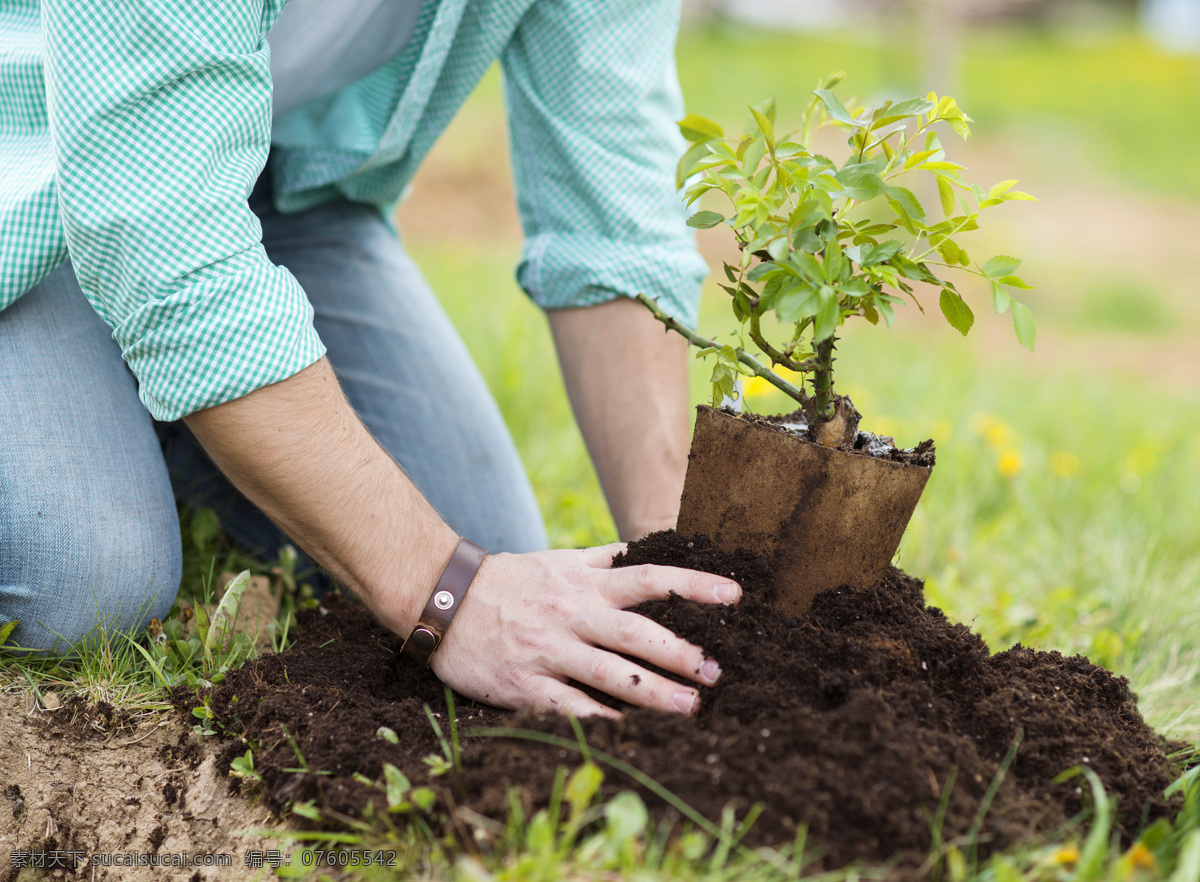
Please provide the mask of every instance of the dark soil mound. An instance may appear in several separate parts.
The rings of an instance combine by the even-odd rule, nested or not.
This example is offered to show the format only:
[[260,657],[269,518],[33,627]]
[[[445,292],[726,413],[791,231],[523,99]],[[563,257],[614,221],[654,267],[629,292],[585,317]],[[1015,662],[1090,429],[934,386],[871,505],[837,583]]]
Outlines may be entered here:
[[[1127,681],[1079,658],[1016,647],[991,656],[981,638],[923,603],[920,582],[893,570],[882,584],[860,592],[828,591],[801,617],[782,617],[766,604],[763,560],[720,553],[706,543],[662,532],[633,545],[618,565],[659,563],[718,572],[738,578],[746,593],[737,609],[702,606],[673,597],[638,610],[707,649],[725,671],[717,688],[702,691],[703,709],[692,719],[630,709],[622,721],[584,720],[588,744],[631,763],[713,820],[729,804],[741,815],[760,801],[766,808],[748,836],[749,843],[789,843],[802,823],[830,868],[855,860],[920,862],[931,845],[930,820],[945,797],[944,839],[970,832],[992,781],[1003,778],[983,824],[981,853],[1054,827],[1084,809],[1082,777],[1055,786],[1051,779],[1074,765],[1090,766],[1118,802],[1124,836],[1168,810],[1161,793],[1177,774],[1158,737],[1142,722]],[[310,798],[328,811],[357,817],[381,793],[351,779],[356,772],[378,780],[387,761],[420,784],[426,777],[422,757],[441,751],[422,708],[427,702],[446,724],[443,687],[431,674],[399,660],[399,642],[353,601],[334,597],[304,616],[295,649],[263,657],[230,675],[210,696],[219,723],[256,744],[255,765],[263,774],[265,799],[275,809]],[[450,793],[452,804],[504,820],[510,788],[517,788],[527,809],[547,805],[557,766],[579,764],[579,754],[527,741],[492,737],[463,739],[463,773],[439,777],[431,786]],[[574,738],[568,721],[468,704],[459,708],[459,726],[514,725]],[[623,775],[606,769],[606,793],[636,786]],[[286,771],[302,765],[284,727],[310,769],[333,773],[320,775]],[[398,733],[398,745],[375,736],[380,725]],[[641,793],[656,814],[670,811],[655,796]],[[1001,767],[1018,736],[1021,742],[1006,776]]]

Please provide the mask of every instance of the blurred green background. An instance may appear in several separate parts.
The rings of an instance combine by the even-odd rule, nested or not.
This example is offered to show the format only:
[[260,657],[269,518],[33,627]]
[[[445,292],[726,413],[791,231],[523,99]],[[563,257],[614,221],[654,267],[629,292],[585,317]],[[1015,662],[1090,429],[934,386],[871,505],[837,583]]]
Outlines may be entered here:
[[[1200,231],[1200,56],[1170,53],[1147,36],[1130,4],[1020,4],[1022,15],[929,23],[956,4],[896,5],[821,31],[751,26],[694,6],[678,45],[679,70],[688,109],[737,127],[748,103],[775,95],[782,125],[797,120],[818,77],[838,69],[848,74],[838,93],[868,101],[937,91],[953,94],[976,122],[970,144],[945,139],[950,158],[968,166],[967,178],[985,185],[1013,177],[1041,200],[996,208],[986,229],[962,240],[980,260],[998,252],[1020,255],[1040,333],[1036,355],[1019,348],[1006,316],[993,315],[980,291],[971,291],[978,322],[967,340],[948,328],[936,311],[900,310],[893,332],[854,327],[840,345],[842,385],[866,416],[865,427],[895,435],[903,446],[934,436],[940,461],[899,553],[899,565],[926,580],[929,600],[978,630],[996,650],[1016,643],[1082,654],[1132,679],[1148,720],[1167,735],[1200,741],[1200,298],[1192,269]],[[521,238],[508,175],[500,78],[493,70],[430,157],[398,215],[407,243],[461,329],[501,405],[532,477],[556,546],[611,542],[615,532],[567,403],[544,319],[511,281]],[[706,285],[702,329],[713,335],[733,328],[733,318],[711,278]],[[728,248],[719,231],[703,231],[701,247],[713,267]],[[750,400],[750,408],[773,413],[788,404],[772,392]],[[706,369],[694,365],[693,402],[706,400]]]

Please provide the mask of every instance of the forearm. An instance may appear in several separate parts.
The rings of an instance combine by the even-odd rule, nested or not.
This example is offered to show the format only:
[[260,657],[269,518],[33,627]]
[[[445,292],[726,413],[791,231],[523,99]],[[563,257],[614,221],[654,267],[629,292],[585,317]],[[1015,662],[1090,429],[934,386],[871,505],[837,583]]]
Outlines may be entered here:
[[361,598],[386,626],[406,635],[416,621],[431,588],[455,547],[456,537],[393,460],[370,435],[344,397],[325,358],[296,375],[231,402],[195,412],[185,422],[229,480],[308,553]]
[[596,306],[548,312],[567,390],[622,540],[631,540],[652,531],[674,527],[687,464],[688,445],[687,344],[677,335],[664,333],[662,326],[638,302],[623,298]]

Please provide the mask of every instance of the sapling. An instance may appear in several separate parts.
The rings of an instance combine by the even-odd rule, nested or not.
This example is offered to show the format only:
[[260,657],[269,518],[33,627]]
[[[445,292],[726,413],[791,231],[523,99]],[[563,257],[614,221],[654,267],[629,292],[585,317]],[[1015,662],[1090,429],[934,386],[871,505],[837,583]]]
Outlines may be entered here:
[[[974,262],[960,242],[962,235],[977,230],[982,212],[1008,201],[1034,199],[1007,179],[986,190],[963,179],[964,167],[947,159],[937,129],[945,128],[966,140],[972,122],[951,97],[932,94],[870,109],[853,104],[848,108],[831,90],[844,76],[837,73],[820,83],[796,133],[776,136],[774,100],[751,107],[745,135],[730,139],[714,121],[690,114],[678,124],[691,145],[678,164],[677,181],[689,206],[713,190],[729,200],[725,210],[700,210],[687,221],[695,228],[729,225],[740,249],[740,260],[724,264],[725,290],[739,325],[736,344],[722,344],[701,336],[664,313],[645,293],[638,297],[660,320],[701,348],[697,356],[713,358],[713,405],[734,396],[737,375],[760,376],[798,401],[807,419],[809,439],[830,447],[854,446],[860,417],[850,400],[836,392],[834,356],[841,325],[855,317],[892,326],[895,307],[910,298],[920,308],[913,282],[936,287],[941,311],[951,326],[966,336],[975,316],[949,274],[972,274],[989,282],[996,313],[1010,312],[1018,341],[1032,351],[1037,333],[1032,313],[1012,292],[1031,288],[1015,274],[1021,261],[1005,255]],[[849,151],[840,165],[814,150],[814,135],[827,126],[847,131]],[[941,214],[932,218],[911,186],[911,178],[920,172],[933,177]],[[778,317],[779,329],[770,333],[762,320],[771,311]],[[778,366],[805,378],[798,386],[776,372]],[[747,351],[747,338],[766,359],[767,365]]]

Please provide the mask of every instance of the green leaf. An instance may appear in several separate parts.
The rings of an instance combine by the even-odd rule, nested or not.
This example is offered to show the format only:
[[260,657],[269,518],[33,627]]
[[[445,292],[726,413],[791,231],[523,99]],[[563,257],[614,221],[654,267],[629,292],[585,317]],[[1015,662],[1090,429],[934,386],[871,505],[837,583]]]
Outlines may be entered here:
[[830,116],[836,120],[845,124],[857,127],[862,127],[850,114],[835,94],[828,89],[823,88],[812,91],[822,102]]
[[834,176],[845,188],[847,195],[860,202],[864,202],[888,192],[890,188],[878,173],[874,164],[865,164],[847,165]]
[[933,156],[942,152],[939,147],[934,149],[928,149],[908,156],[905,165],[905,170],[909,170]]
[[422,812],[428,812],[435,804],[437,797],[436,793],[430,788],[426,787],[420,787],[414,789],[411,794],[412,803]]
[[721,223],[725,220],[725,216],[718,212],[702,210],[688,218],[686,222],[688,226],[700,229],[706,229],[714,227]]
[[1020,301],[1012,300],[1012,311],[1014,327],[1017,337],[1022,346],[1030,351],[1034,351],[1036,339],[1036,322],[1030,310]]
[[955,206],[954,191],[951,182],[943,175],[936,175],[937,187],[943,213],[948,217],[953,213]]
[[798,251],[791,255],[785,266],[803,280],[818,285],[824,281],[824,270],[820,262],[810,253],[806,251]]
[[223,597],[212,615],[207,634],[204,639],[204,647],[207,652],[223,649],[226,640],[232,633],[242,600],[250,580],[250,570],[244,570],[227,585]]
[[676,189],[682,189],[689,178],[700,169],[696,167],[711,155],[706,142],[701,142],[695,144],[684,153],[677,165],[676,174]]
[[891,328],[894,322],[894,313],[891,304],[888,299],[877,294],[873,304],[883,316],[888,328]]
[[919,98],[912,98],[882,109],[884,113],[873,123],[872,128],[881,128],[902,119],[923,114],[933,109],[936,105],[930,100]]
[[784,274],[779,273],[768,280],[764,286],[759,296],[759,309],[760,313],[769,312],[775,308],[776,299],[780,292],[784,288],[785,278]]
[[1021,191],[1009,191],[1001,197],[1005,201],[1039,201],[1037,198],[1028,193]]
[[724,131],[720,125],[713,121],[695,114],[689,114],[677,123],[680,131],[687,140],[693,142],[701,142],[724,137]]
[[775,143],[775,135],[773,123],[768,117],[752,106],[750,112],[765,140],[767,147],[773,151]]
[[1033,286],[1029,285],[1015,275],[1009,275],[996,280],[1001,284],[1010,287],[1026,290],[1032,290]]
[[819,251],[824,247],[824,240],[817,236],[815,232],[811,230],[802,230],[793,241],[793,247],[797,249],[810,254],[814,254]]
[[203,648],[204,641],[206,641],[209,629],[209,616],[204,604],[196,603],[194,607],[196,633],[199,639],[199,648]]
[[840,297],[848,300],[860,298],[872,293],[872,290],[864,279],[859,277],[853,277],[839,285],[838,290]]
[[1007,311],[1013,301],[1011,295],[1001,287],[997,281],[992,281],[992,290],[994,302],[994,307],[997,314],[1001,314]]
[[964,141],[968,140],[970,136],[970,131],[968,123],[968,118],[960,113],[958,116],[947,116],[945,121]]
[[936,248],[947,264],[956,264],[960,263],[960,258],[963,253],[955,241],[949,238],[945,238],[937,243]]
[[827,76],[822,82],[821,88],[826,89],[831,89],[842,81],[846,75],[845,71],[837,71]]
[[888,187],[888,194],[889,200],[901,205],[909,217],[922,222],[926,216],[923,207],[915,195],[908,189],[898,186]]
[[836,241],[828,244],[825,253],[823,269],[825,281],[829,283],[836,283],[840,278],[846,263],[840,247]]
[[973,312],[958,294],[944,287],[940,295],[940,307],[943,314],[951,326],[966,336],[973,324],[974,320]]
[[820,220],[829,219],[832,212],[832,205],[828,195],[822,191],[812,191],[813,197],[800,202],[788,219],[788,226],[792,229],[804,228],[814,224]]
[[873,266],[884,262],[890,259],[900,252],[904,244],[897,240],[889,240],[872,247],[869,253],[865,255],[861,265],[865,267]]
[[649,821],[649,814],[641,798],[635,792],[623,791],[604,805],[604,813],[606,824],[606,834],[610,841],[625,842],[639,836],[645,831]]
[[791,288],[781,293],[776,303],[776,313],[781,322],[789,324],[814,316],[820,304],[818,288],[806,285]]
[[742,167],[745,174],[750,175],[755,173],[766,151],[767,146],[763,138],[755,138],[753,142],[749,145],[744,154],[742,160]]
[[603,772],[597,765],[591,762],[585,762],[572,773],[564,789],[564,795],[571,809],[571,817],[577,817],[588,808],[598,791],[603,781]]
[[1020,181],[1015,179],[1000,182],[993,186],[988,193],[989,198],[994,198],[999,197],[1014,187]]
[[820,291],[821,302],[816,317],[813,341],[816,343],[820,343],[832,336],[836,331],[840,317],[840,303],[833,290],[824,286]]
[[390,811],[402,810],[408,806],[405,798],[411,789],[411,784],[409,780],[394,764],[384,763],[383,768],[386,800]]
[[751,106],[753,110],[757,111],[763,115],[773,126],[777,118],[776,97],[771,97]]
[[1013,274],[1021,263],[1020,259],[1005,255],[998,255],[988,260],[981,269],[984,275],[991,279],[996,279]]
[[19,620],[14,619],[7,622],[0,626],[0,647],[2,647],[8,640],[16,626],[19,624]]

